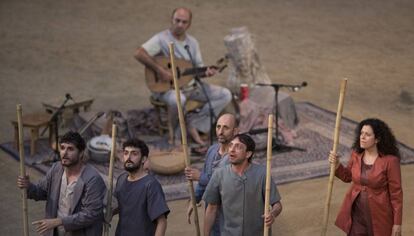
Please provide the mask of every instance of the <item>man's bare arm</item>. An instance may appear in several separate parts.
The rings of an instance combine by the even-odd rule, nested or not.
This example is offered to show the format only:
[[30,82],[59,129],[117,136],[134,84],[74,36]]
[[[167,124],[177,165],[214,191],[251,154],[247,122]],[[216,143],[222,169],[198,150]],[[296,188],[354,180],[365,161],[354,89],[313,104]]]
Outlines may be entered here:
[[277,216],[281,213],[282,209],[282,206],[280,202],[276,202],[272,207],[272,208],[268,214],[263,215],[264,218],[264,222],[266,226],[271,227],[271,226],[274,222]]
[[163,216],[158,217],[156,221],[157,221],[156,232],[155,231],[155,236],[164,236],[166,231],[167,225],[167,220],[165,216],[166,215],[161,215]]
[[135,56],[134,54],[135,59],[139,61],[139,62],[155,71],[156,71],[159,69],[160,65],[159,65],[155,62],[154,58],[150,56],[144,48],[140,47],[136,50]]
[[218,205],[214,204],[208,204],[205,214],[204,223],[204,234],[205,236],[209,236],[211,231],[211,229],[215,221],[216,216],[218,207]]
[[281,213],[282,209],[282,205],[280,201],[276,203],[272,206],[272,208],[270,212],[273,216],[275,218]]
[[155,61],[153,57],[150,56],[144,48],[140,47],[141,48],[138,48],[134,56],[136,60],[137,60],[145,66],[148,67],[156,73],[158,78],[159,78],[166,81],[172,80],[171,72],[164,68]]

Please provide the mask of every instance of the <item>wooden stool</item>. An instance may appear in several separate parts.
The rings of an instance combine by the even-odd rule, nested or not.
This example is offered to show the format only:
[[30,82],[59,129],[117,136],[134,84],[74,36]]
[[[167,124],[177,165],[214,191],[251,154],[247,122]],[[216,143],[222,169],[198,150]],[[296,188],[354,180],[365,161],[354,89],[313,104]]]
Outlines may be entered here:
[[[22,116],[22,122],[23,128],[28,127],[26,128],[30,128],[30,155],[33,156],[36,152],[36,141],[38,140],[39,136],[39,130],[40,128],[49,126],[49,142],[50,142],[53,135],[53,129],[52,124],[48,124],[51,117],[51,114],[43,113],[33,113],[31,114],[27,114]],[[17,120],[12,120],[11,122],[14,127],[14,134],[15,140],[14,145],[17,151],[19,147],[18,124]]]
[[[174,131],[169,116],[169,109],[166,103],[157,99],[156,99],[152,96],[150,96],[150,101],[151,103],[154,107],[155,108],[159,118],[159,132],[161,136],[165,134],[163,133],[168,130],[169,139],[169,143],[173,143],[174,141]],[[185,105],[185,109],[187,112],[191,112],[203,106],[203,103],[197,101],[191,100],[187,100],[187,101]]]
[[174,139],[174,133],[173,129],[172,124],[169,118],[169,109],[166,103],[156,99],[152,96],[150,96],[150,101],[151,103],[154,107],[158,115],[159,127],[159,133],[162,137],[167,130],[168,132],[169,143],[173,143]]

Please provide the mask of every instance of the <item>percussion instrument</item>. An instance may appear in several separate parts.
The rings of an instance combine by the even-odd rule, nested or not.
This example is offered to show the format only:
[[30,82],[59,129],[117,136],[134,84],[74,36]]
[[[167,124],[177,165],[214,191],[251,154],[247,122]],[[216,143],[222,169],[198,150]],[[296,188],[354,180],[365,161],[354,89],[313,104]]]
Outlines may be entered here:
[[180,152],[158,152],[150,155],[149,160],[149,169],[158,174],[169,175],[176,174],[182,172],[185,168],[185,166],[184,153]]
[[109,160],[112,143],[112,140],[110,136],[105,134],[106,135],[102,135],[94,137],[90,140],[88,141],[87,146],[88,154],[91,160],[95,161],[96,162],[108,162]]

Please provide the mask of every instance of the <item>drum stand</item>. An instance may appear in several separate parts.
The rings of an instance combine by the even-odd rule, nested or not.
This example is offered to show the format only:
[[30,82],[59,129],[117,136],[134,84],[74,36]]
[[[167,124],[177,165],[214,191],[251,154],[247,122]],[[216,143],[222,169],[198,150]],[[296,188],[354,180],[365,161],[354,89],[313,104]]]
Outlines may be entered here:
[[[272,149],[281,152],[291,151],[295,150],[303,152],[307,150],[299,147],[289,146],[288,146],[281,143],[279,139],[278,122],[278,95],[279,89],[284,87],[287,88],[291,89],[293,91],[297,91],[303,87],[307,86],[307,82],[304,82],[300,85],[296,85],[274,84],[267,84],[259,83],[255,85],[262,86],[268,86],[273,87],[275,93],[274,98],[274,106],[273,111],[274,109],[275,125],[274,131],[275,133],[273,137],[272,148]],[[249,132],[251,134],[261,133],[264,132],[268,132],[267,128],[263,129]]]

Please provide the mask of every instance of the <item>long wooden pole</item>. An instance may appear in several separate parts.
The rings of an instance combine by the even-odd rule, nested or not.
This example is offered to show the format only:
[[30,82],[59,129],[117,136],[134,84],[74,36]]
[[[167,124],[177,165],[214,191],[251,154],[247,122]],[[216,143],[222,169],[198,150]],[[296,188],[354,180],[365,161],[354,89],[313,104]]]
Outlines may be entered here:
[[[112,217],[112,202],[113,182],[113,178],[114,160],[116,152],[116,142],[117,128],[115,123],[113,123],[112,126],[112,144],[111,148],[110,161],[108,175],[108,187],[107,200],[106,211],[106,215],[105,219],[111,219]],[[105,223],[109,223],[104,225],[104,234],[105,236],[109,236],[109,225],[107,225],[111,222],[107,222]]]
[[[340,127],[340,126],[342,115],[343,108],[345,93],[346,92],[347,78],[343,79],[341,83],[339,99],[335,125],[334,138],[333,146],[332,150],[334,154],[335,152],[336,154],[339,141]],[[329,216],[330,205],[332,193],[334,179],[334,175],[336,167],[335,163],[330,163],[330,172],[328,186],[327,198],[326,199],[324,211],[323,224],[321,235],[324,236],[326,235],[327,227]]]
[[[185,167],[190,167],[190,162],[188,153],[187,140],[187,136],[185,123],[184,116],[182,108],[181,103],[180,89],[178,85],[176,74],[174,58],[174,45],[171,41],[169,44],[170,58],[172,75],[176,94],[176,99],[180,125],[182,141],[182,145],[184,153],[185,163]],[[191,198],[192,205],[194,213],[194,219],[197,235],[200,236],[200,230],[198,214],[195,196],[193,182],[192,180],[188,180],[188,186]]]
[[[266,178],[265,195],[264,216],[268,215],[270,210],[270,197],[271,169],[272,149],[273,126],[273,114],[269,114],[268,119],[268,129],[267,150],[267,155],[266,174]],[[269,227],[264,224],[264,236],[268,236],[269,234]]]
[[[18,129],[19,145],[20,167],[20,175],[24,177],[26,176],[25,166],[24,147],[23,143],[24,139],[23,131],[22,116],[22,108],[21,104],[17,104],[17,115]],[[24,236],[28,236],[29,235],[28,226],[28,213],[27,194],[27,190],[23,188],[22,190],[21,188],[22,205],[23,227],[24,232]]]

